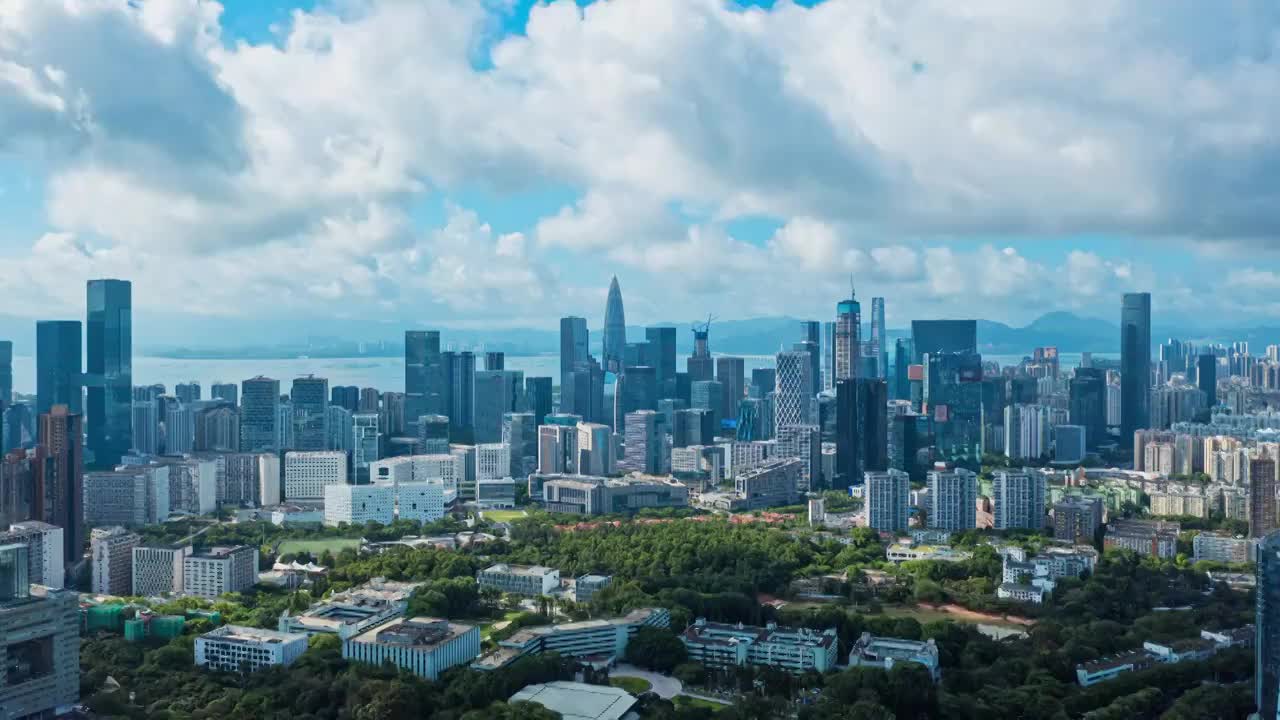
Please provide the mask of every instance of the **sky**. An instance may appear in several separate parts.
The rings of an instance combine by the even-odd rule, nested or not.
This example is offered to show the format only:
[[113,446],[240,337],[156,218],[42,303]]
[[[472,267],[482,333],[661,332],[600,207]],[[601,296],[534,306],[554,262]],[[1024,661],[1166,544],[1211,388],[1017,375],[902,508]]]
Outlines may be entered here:
[[859,297],[884,296],[891,328],[926,317],[979,317],[1021,325],[1053,309],[1116,320],[1121,292],[1152,291],[1154,312],[1236,327],[1280,322],[1280,3],[1170,1],[1156,14],[1144,1],[902,0],[550,0],[1,0],[0,5],[0,316],[25,319],[83,316],[85,278],[122,277],[134,281],[135,334],[145,341],[342,331],[392,338],[404,327],[553,327],[560,315],[581,314],[598,327],[611,274],[620,277],[629,323],[786,315],[826,319],[854,281]]

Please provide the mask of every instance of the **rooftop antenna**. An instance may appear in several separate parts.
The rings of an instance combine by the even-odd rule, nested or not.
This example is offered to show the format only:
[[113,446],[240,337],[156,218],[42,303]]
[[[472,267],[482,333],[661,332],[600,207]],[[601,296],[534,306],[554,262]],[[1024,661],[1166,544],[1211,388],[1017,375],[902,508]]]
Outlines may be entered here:
[[851,292],[850,299],[856,299],[856,293],[854,283],[854,278],[853,273],[850,273],[850,282]]

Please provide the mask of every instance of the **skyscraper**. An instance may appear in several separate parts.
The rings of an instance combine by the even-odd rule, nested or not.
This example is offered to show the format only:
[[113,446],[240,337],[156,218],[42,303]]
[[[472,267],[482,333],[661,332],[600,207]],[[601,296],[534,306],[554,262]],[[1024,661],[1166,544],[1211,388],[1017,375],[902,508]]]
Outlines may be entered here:
[[104,279],[89,281],[87,285],[86,376],[88,447],[97,465],[113,466],[131,449],[132,392],[131,283],[123,280]]
[[229,402],[233,406],[238,405],[238,386],[233,383],[228,383],[214,382],[211,387],[211,398],[224,400]]
[[405,332],[405,376],[404,383],[406,398],[406,415],[415,422],[418,417],[439,412],[441,387],[440,368],[440,336],[438,331],[409,330]]
[[656,369],[659,399],[675,397],[675,379],[677,370],[676,357],[676,327],[649,327],[645,329],[646,339],[650,347],[650,362]]
[[[1196,385],[1203,392],[1207,407],[1211,408],[1217,404],[1217,357],[1207,354],[1196,357]],[[4,351],[0,350],[0,356]]]
[[37,325],[37,393],[36,414],[45,414],[55,405],[66,405],[72,413],[79,413],[82,408],[82,330],[80,321],[39,321]]
[[0,410],[2,410],[12,402],[12,382],[13,378],[12,369],[13,346],[11,341],[0,340]]
[[1133,437],[1134,431],[1149,427],[1151,344],[1150,336],[1151,306],[1149,293],[1128,293],[1123,296],[1121,319],[1121,445],[1126,447]]
[[810,355],[806,352],[793,352],[780,352],[776,357],[776,367],[775,428],[781,428],[788,425],[806,425],[814,420],[812,407],[813,403]]
[[1280,533],[1272,533],[1259,543],[1257,550],[1255,640],[1255,702],[1258,718],[1277,718],[1277,702],[1280,691]]
[[552,412],[553,406],[553,385],[551,377],[528,377],[525,381],[525,394],[529,411],[534,414],[534,422],[539,425],[544,422],[544,418]]
[[619,373],[623,367],[626,342],[626,325],[622,298],[617,278],[613,276],[608,292],[605,314],[603,338],[603,365],[607,371]]
[[976,524],[977,475],[969,470],[937,467],[928,473],[928,496],[929,500],[928,527],[954,531],[974,529]]
[[889,371],[888,363],[887,340],[885,322],[885,299],[881,297],[872,297],[871,336],[870,340],[876,357],[877,369],[876,378],[887,379]]
[[69,564],[81,560],[85,542],[83,527],[83,416],[70,411],[66,405],[56,405],[39,417],[37,458],[39,466],[32,515],[38,520],[63,528],[64,534],[64,561]]
[[589,355],[589,333],[585,319],[578,317],[566,317],[560,319],[560,369],[562,377],[580,364],[587,362]]
[[690,384],[694,382],[714,379],[714,364],[709,348],[709,323],[700,329],[695,326],[693,330],[694,338],[694,347],[692,355],[686,360],[686,369]]
[[[712,380],[693,382],[691,390],[691,409],[701,409],[708,410],[711,414],[712,433],[719,433],[723,419],[722,410],[724,406],[724,385],[718,381]],[[704,439],[704,442],[709,442],[709,439]]]
[[1044,527],[1045,503],[1045,476],[1036,470],[999,470],[994,472],[993,487],[993,505],[994,527],[1000,529],[1026,528],[1039,531]]
[[621,470],[639,472],[649,474],[664,474],[670,471],[670,453],[666,445],[665,419],[663,415],[651,410],[640,410],[628,414],[626,419],[625,442],[625,457],[618,463]]
[[1086,447],[1095,449],[1106,437],[1106,372],[1101,368],[1076,368],[1069,386],[1069,410],[1071,423],[1085,428]]
[[279,447],[278,428],[280,401],[279,380],[259,376],[242,382],[241,389],[240,448],[241,452],[270,452],[284,449]]
[[834,356],[836,381],[857,376],[857,364],[861,354],[861,318],[860,305],[851,291],[851,297],[838,303],[837,308],[835,336],[835,351]]
[[716,359],[716,380],[722,384],[722,403],[720,417],[724,419],[736,419],[738,415],[738,407],[744,396],[745,372],[745,362],[743,358],[723,356]]
[[910,477],[905,471],[892,470],[869,472],[864,474],[865,488],[865,495],[867,499],[867,523],[868,527],[881,532],[901,532],[908,528],[909,515],[908,510],[910,490]]
[[472,437],[474,418],[475,360],[473,352],[467,351],[448,351],[441,354],[442,370],[444,377],[444,386],[442,401],[446,415],[450,418],[450,430],[459,439],[466,440]]
[[884,381],[872,378],[846,378],[836,381],[836,481],[845,486],[861,483],[866,472],[888,470],[888,445],[887,386]]
[[1259,538],[1268,536],[1277,530],[1277,477],[1275,460],[1267,458],[1256,458],[1249,461],[1249,482],[1250,496],[1248,505],[1250,537]]
[[326,450],[329,440],[327,407],[329,394],[328,379],[309,376],[294,378],[290,395],[294,413],[294,449],[304,451],[313,451]]
[[912,349],[914,353],[912,364],[921,364],[923,355],[928,354],[957,353],[977,353],[976,320],[914,320],[912,324]]

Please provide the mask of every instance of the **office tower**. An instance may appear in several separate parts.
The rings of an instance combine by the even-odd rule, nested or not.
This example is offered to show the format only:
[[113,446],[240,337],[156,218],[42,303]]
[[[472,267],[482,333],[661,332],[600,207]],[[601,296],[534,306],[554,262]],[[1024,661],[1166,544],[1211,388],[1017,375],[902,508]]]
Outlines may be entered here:
[[751,374],[751,384],[749,388],[749,396],[763,399],[767,394],[775,391],[776,387],[776,377],[777,373],[775,368],[754,368]]
[[529,411],[533,413],[537,424],[544,422],[546,416],[551,414],[553,410],[553,377],[527,377],[525,381],[525,394]]
[[605,370],[616,373],[620,372],[624,366],[624,356],[626,341],[626,331],[625,316],[620,288],[615,275],[611,281],[608,293],[604,320],[603,343],[603,365]]
[[647,340],[642,342],[629,342],[625,344],[623,359],[623,367],[640,366],[654,366],[651,360],[652,346]]
[[[409,330],[405,332],[405,377],[404,384],[406,399],[406,411],[407,417],[416,419],[422,415],[440,412],[440,397],[442,381],[440,370],[440,335],[438,331]],[[349,407],[354,413],[359,407]]]
[[504,414],[502,421],[501,442],[509,447],[510,462],[509,477],[524,479],[530,474],[537,471],[538,451],[538,442],[537,425],[533,413],[522,413],[511,412]]
[[501,371],[505,370],[505,353],[501,351],[485,351],[483,357],[484,371]]
[[55,405],[66,405],[74,414],[81,411],[82,384],[81,323],[77,321],[39,321],[37,325],[37,394],[36,411],[38,415],[46,413]]
[[192,407],[178,402],[173,402],[166,405],[163,436],[164,440],[164,452],[169,455],[180,455],[189,453],[194,449],[195,431],[195,415]]
[[672,427],[673,447],[685,447],[693,445],[708,445],[713,444],[717,429],[714,425],[714,411],[705,408],[675,409]]
[[589,357],[586,361],[578,365],[565,375],[560,398],[560,412],[577,415],[589,420],[606,419],[604,404],[604,370],[594,358]]
[[861,321],[860,304],[856,299],[856,295],[851,292],[851,298],[838,303],[837,310],[835,336],[835,380],[855,377],[857,373],[857,366],[861,353]]
[[983,372],[981,355],[969,353],[946,353],[937,355],[928,354],[923,369],[923,405],[934,420],[935,443],[942,458],[980,460],[982,449],[982,412]]
[[885,297],[872,297],[871,337],[870,341],[875,353],[877,371],[876,378],[887,379],[889,374],[886,330],[885,323]]
[[747,442],[765,439],[764,411],[765,407],[764,401],[759,398],[744,398],[739,406],[735,439],[742,442]]
[[1083,426],[1067,424],[1058,424],[1053,429],[1054,460],[1058,463],[1071,463],[1076,464],[1084,462],[1087,452],[1086,437],[1087,433]]
[[1121,318],[1121,444],[1127,444],[1136,430],[1150,427],[1149,409],[1151,352],[1150,330],[1151,314],[1150,293],[1128,293],[1123,296]]
[[657,408],[658,398],[658,386],[655,367],[649,366],[632,366],[626,368],[624,373],[619,376],[615,388],[615,415],[613,423],[616,431],[621,433],[625,431],[626,415],[638,410],[653,410]]
[[722,385],[722,403],[720,417],[724,419],[737,419],[739,402],[744,398],[745,370],[745,362],[743,358],[723,356],[716,359],[716,380]]
[[1198,355],[1196,359],[1196,385],[1204,394],[1204,399],[1206,406],[1211,408],[1217,406],[1217,357],[1212,355]]
[[538,428],[538,474],[572,474],[576,473],[578,454],[577,444],[578,432],[576,426],[554,425],[543,425]]
[[891,469],[884,471],[870,471],[865,473],[864,477],[867,502],[867,526],[881,532],[900,532],[907,529],[909,517],[908,511],[910,492],[910,478],[906,472]]
[[686,370],[690,384],[700,381],[706,381],[714,379],[714,369],[713,360],[709,348],[709,333],[710,323],[699,329],[696,325],[693,329],[694,339],[694,347],[692,355],[686,361]]
[[369,464],[380,459],[381,438],[379,416],[371,413],[361,413],[352,415],[352,433],[351,450],[352,464],[357,480],[367,479]]
[[943,467],[937,467],[928,473],[928,496],[929,500],[928,527],[954,531],[974,529],[976,524],[977,475],[966,469]]
[[817,345],[807,340],[793,344],[792,350],[798,352],[803,352],[807,354],[809,358],[809,374],[810,382],[809,393],[816,396],[821,391],[821,361],[819,349]]
[[0,528],[6,528],[15,523],[31,519],[33,496],[36,483],[31,460],[26,451],[20,449],[7,452],[0,460]]
[[202,390],[198,381],[191,381],[186,383],[180,383],[175,386],[175,395],[180,402],[186,404],[190,404],[201,400]]
[[326,449],[328,442],[328,415],[327,408],[329,395],[328,380],[310,375],[293,379],[290,397],[293,406],[294,442],[292,449],[305,451]]
[[83,499],[83,416],[73,412],[65,405],[55,405],[39,418],[38,447],[36,453],[39,466],[32,514],[36,519],[64,529],[64,561],[69,564],[80,561],[84,546],[84,534],[81,520],[84,516]]
[[1039,530],[1044,527],[1045,494],[1045,476],[1036,470],[998,470],[994,473],[993,484],[993,506],[994,526],[997,530],[1020,528]]
[[818,427],[813,425],[784,425],[777,428],[777,456],[787,458],[797,458],[801,460],[799,489],[805,491],[822,489],[821,458],[821,441]]
[[835,376],[835,341],[836,323],[832,321],[822,321],[821,326],[821,343],[820,343],[822,358],[821,364],[823,389],[834,390]]
[[615,457],[611,430],[607,425],[583,422],[577,425],[578,434],[577,443],[578,455],[577,466],[579,474],[602,476],[614,474]]
[[448,452],[450,431],[449,426],[449,417],[441,415],[429,415],[418,418],[418,433],[419,449],[422,454],[436,454]]
[[814,403],[814,396],[810,392],[812,385],[810,357],[809,352],[780,352],[776,357],[775,428],[780,428],[787,425],[807,425],[813,418],[812,407]]
[[474,433],[473,438],[475,443],[496,443],[501,439],[503,415],[515,409],[516,388],[514,384],[517,375],[512,372],[497,370],[484,370],[475,372],[474,387]]
[[1277,528],[1277,506],[1276,502],[1277,486],[1276,460],[1269,458],[1256,458],[1249,461],[1249,490],[1250,494],[1249,515],[1250,537],[1259,538],[1271,535]]
[[0,545],[0,646],[3,650],[6,672],[0,683],[0,708],[6,718],[51,718],[78,702],[80,682],[80,610],[77,593],[30,585],[28,573],[28,548],[19,544]]
[[[722,383],[714,380],[693,382],[691,390],[691,409],[701,409],[709,411],[710,415],[709,420],[713,434],[719,433],[722,426],[723,417],[721,413],[724,406],[724,387]],[[703,438],[704,443],[710,442],[711,438]]]
[[228,383],[214,382],[211,387],[211,398],[223,400],[228,402],[233,406],[238,406],[238,386],[233,383]]
[[560,319],[560,370],[562,378],[567,373],[575,369],[579,364],[587,362],[589,355],[589,333],[585,318],[571,316]]
[[86,365],[88,449],[97,465],[112,466],[131,449],[132,404],[131,282],[107,279],[89,281],[87,286]]
[[330,405],[327,409],[329,428],[329,436],[326,449],[332,450],[351,451],[354,438],[354,414],[345,407],[337,405]]
[[1271,533],[1260,542],[1257,549],[1255,640],[1255,705],[1258,713],[1252,717],[1274,719],[1278,714],[1277,697],[1280,692],[1280,533]]
[[355,386],[336,386],[331,389],[330,403],[345,409],[352,413],[360,412],[360,399],[361,393],[359,388]]
[[909,368],[914,362],[914,350],[912,340],[908,338],[900,338],[895,341],[894,365],[892,395],[895,400],[910,400]]
[[0,340],[0,411],[13,402],[12,350],[13,346],[11,341]]
[[361,413],[378,413],[380,408],[381,394],[376,388],[370,387],[360,388],[359,395],[359,401],[357,411]]
[[441,354],[442,370],[445,379],[442,401],[444,412],[450,419],[451,430],[458,439],[470,439],[473,433],[475,381],[475,355],[469,351],[448,351]]
[[395,437],[401,437],[405,435],[406,431],[405,397],[403,393],[395,392],[381,392],[379,415],[379,430],[384,443]]
[[92,580],[91,591],[96,594],[120,597],[129,596],[132,592],[132,564],[133,550],[140,542],[140,536],[117,526],[109,528],[96,528],[92,530],[90,540],[90,554],[92,566]]
[[[198,452],[236,452],[239,447],[239,411],[235,406],[228,403],[215,405],[195,410],[194,427],[194,450]],[[332,408],[326,407],[325,411],[327,415]],[[326,446],[322,449],[329,449],[326,437]]]
[[912,324],[912,336],[913,364],[922,364],[922,359],[925,354],[960,353],[977,353],[976,320],[914,320]]
[[281,406],[279,380],[259,376],[242,382],[241,387],[240,448],[242,452],[268,452],[280,450],[277,425]]
[[161,449],[161,439],[160,422],[157,405],[154,401],[145,401],[132,403],[132,437],[133,451],[138,454],[150,455],[159,453]]
[[836,475],[838,483],[845,486],[860,483],[865,473],[888,470],[888,442],[887,385],[885,381],[872,378],[844,378],[836,381]]
[[659,399],[676,397],[675,381],[677,369],[677,342],[676,327],[647,327],[645,331],[646,340],[650,347],[650,362],[656,371],[659,395]]
[[1100,369],[1080,367],[1076,369],[1069,386],[1070,416],[1071,423],[1082,426],[1085,430],[1086,447],[1095,448],[1106,438],[1106,372]]
[[628,414],[626,423],[625,444],[625,456],[618,464],[622,472],[638,472],[648,474],[665,474],[670,472],[670,453],[666,445],[665,416],[652,410],[640,410]]

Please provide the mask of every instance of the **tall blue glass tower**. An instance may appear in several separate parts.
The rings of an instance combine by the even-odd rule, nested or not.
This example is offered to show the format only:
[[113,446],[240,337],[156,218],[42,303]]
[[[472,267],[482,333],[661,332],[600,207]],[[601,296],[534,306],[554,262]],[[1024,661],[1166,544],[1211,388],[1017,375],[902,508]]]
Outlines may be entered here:
[[604,366],[606,370],[617,373],[622,371],[624,362],[626,342],[626,324],[622,298],[618,281],[615,275],[611,282],[608,294],[605,314],[603,340],[603,350]]
[[72,413],[82,412],[82,330],[80,321],[38,321],[37,326],[37,392],[36,415],[45,414],[56,404],[67,405]]
[[115,466],[132,447],[132,354],[131,331],[131,282],[122,280],[103,279],[89,281],[87,287],[86,363],[88,446],[94,457],[94,464],[100,466]]

